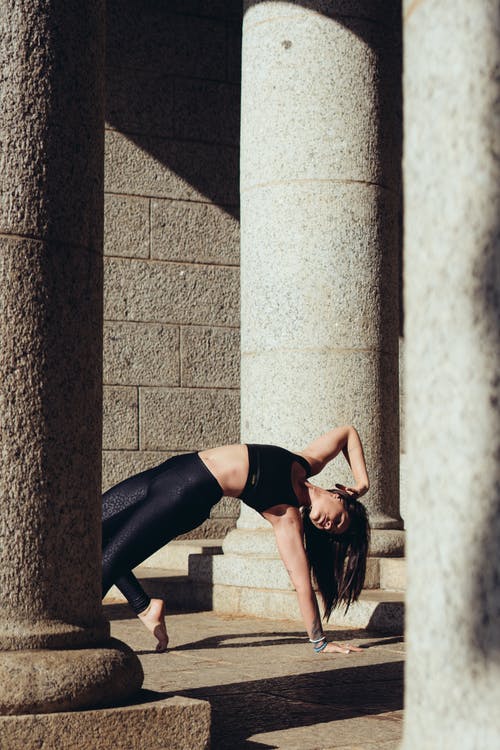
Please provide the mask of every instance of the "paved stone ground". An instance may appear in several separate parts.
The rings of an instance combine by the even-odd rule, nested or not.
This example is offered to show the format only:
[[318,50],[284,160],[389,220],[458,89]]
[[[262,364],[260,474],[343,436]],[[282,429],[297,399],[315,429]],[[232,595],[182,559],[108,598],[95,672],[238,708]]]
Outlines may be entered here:
[[144,689],[151,691],[151,698],[181,695],[208,700],[212,708],[212,750],[264,750],[271,747],[291,750],[397,750],[402,735],[404,643],[401,637],[373,635],[362,631],[336,629],[329,634],[334,640],[345,640],[367,648],[363,653],[348,655],[315,655],[306,641],[300,623],[218,615],[212,612],[170,614],[167,619],[172,649],[165,654],[157,654],[152,650],[153,640],[124,605],[108,604],[105,611],[112,624],[112,635],[126,642],[137,651],[145,672]]

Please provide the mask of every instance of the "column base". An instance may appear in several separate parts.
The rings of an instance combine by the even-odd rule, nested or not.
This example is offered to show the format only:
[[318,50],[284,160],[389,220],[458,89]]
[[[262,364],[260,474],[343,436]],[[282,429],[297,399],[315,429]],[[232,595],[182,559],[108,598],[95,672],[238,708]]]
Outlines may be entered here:
[[8,750],[25,750],[32,747],[60,748],[62,741],[65,750],[116,750],[120,748],[140,748],[144,750],[178,750],[182,748],[193,750],[206,750],[209,746],[210,724],[210,704],[205,701],[179,697],[151,701],[150,694],[140,692],[138,703],[131,706],[107,709],[58,713],[0,717],[0,735]]
[[83,649],[91,647],[98,647],[102,644],[110,641],[110,625],[105,619],[101,618],[89,625],[78,625],[60,620],[51,619],[45,620],[17,620],[13,618],[0,618],[0,651],[20,650],[71,649]]
[[[274,556],[279,557],[276,544],[274,533],[269,526],[266,528],[250,529],[238,527],[230,532],[223,541],[223,555],[253,556],[257,555]],[[372,528],[369,555],[373,557],[404,557],[405,541],[405,531],[401,529]]]
[[7,715],[49,713],[116,705],[122,703],[138,692],[143,680],[143,670],[138,658],[130,648],[118,640],[110,639],[105,646],[98,648],[55,650],[0,651],[0,714]]
[[[242,529],[238,528],[229,533],[223,543],[223,555],[211,556],[208,565],[203,565],[203,556],[194,555],[190,560],[189,576],[194,591],[206,589],[211,586],[214,610],[222,613],[251,615],[260,617],[302,619],[296,594],[280,558],[272,529]],[[332,625],[363,628],[400,634],[403,628],[404,608],[404,560],[389,560],[384,558],[401,558],[404,553],[404,531],[392,529],[374,529],[372,533],[372,542],[367,563],[367,575],[364,591],[359,601],[353,603],[346,615],[341,605],[333,614],[330,620]]]
[[371,533],[369,555],[372,557],[400,557],[404,556],[405,542],[405,531],[400,529],[388,529],[372,528]]

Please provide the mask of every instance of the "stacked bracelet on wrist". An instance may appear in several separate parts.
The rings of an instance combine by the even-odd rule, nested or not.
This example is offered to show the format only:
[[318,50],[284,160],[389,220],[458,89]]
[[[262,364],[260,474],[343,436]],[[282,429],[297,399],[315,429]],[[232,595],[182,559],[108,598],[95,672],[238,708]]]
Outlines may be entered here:
[[324,634],[323,636],[317,639],[309,639],[313,646],[315,653],[319,653],[325,649],[328,643]]

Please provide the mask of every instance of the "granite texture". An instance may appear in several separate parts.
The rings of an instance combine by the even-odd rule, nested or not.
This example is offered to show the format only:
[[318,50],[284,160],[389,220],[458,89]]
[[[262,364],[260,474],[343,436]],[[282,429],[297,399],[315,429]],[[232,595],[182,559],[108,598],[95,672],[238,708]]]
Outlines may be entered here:
[[149,323],[113,322],[104,322],[104,383],[110,385],[148,385],[175,386],[180,384],[180,351],[179,330],[177,326]]
[[120,748],[150,750],[208,750],[210,730],[210,704],[205,701],[181,697],[173,697],[151,700],[151,694],[143,690],[135,704],[128,706],[104,709],[13,717],[0,717],[0,731],[7,750],[25,750],[29,747],[58,747],[64,737],[64,750],[115,750]]
[[500,743],[500,717],[497,710],[500,699],[500,512],[500,277],[499,268],[500,160],[500,111],[499,107],[500,23],[497,1],[478,3],[444,1],[440,3],[405,3],[405,314],[408,504],[408,668],[406,688],[407,717],[403,747],[407,750],[449,749],[453,748],[494,750]]
[[235,146],[216,144],[201,144],[195,141],[182,142],[151,136],[142,136],[140,145],[117,131],[109,130],[106,134],[105,167],[105,191],[115,193],[131,193],[161,198],[173,198],[183,200],[210,200],[223,204],[236,205],[238,198],[238,150]]
[[101,707],[120,704],[141,687],[143,679],[143,671],[139,661],[132,650],[122,642],[109,639],[105,647],[99,648],[46,650],[4,651],[0,657],[0,678],[2,689],[0,700],[0,715],[52,713],[91,707]]
[[240,367],[239,329],[211,328],[201,327],[181,327],[181,361],[182,385],[187,387],[204,388],[208,387],[219,388],[238,388]]
[[162,260],[233,265],[239,265],[239,223],[237,218],[226,211],[223,207],[209,203],[175,200],[159,200],[153,199],[151,206],[151,257]]
[[142,684],[142,670],[135,654],[109,639],[109,625],[102,615],[100,573],[100,468],[102,413],[102,220],[103,216],[104,4],[99,0],[58,4],[39,0],[15,2],[4,0],[0,12],[0,63],[2,70],[2,125],[0,305],[1,455],[0,589],[2,593],[0,627],[0,712],[11,714],[82,707],[131,696]]
[[[397,372],[399,318],[397,314],[398,284],[398,261],[390,252],[398,248],[398,195],[373,185],[325,183],[319,179],[311,182],[267,185],[244,194],[242,202],[242,219],[244,230],[241,268],[243,282],[241,296],[242,318],[249,321],[242,326],[242,353],[281,349],[292,349],[380,351],[394,356],[394,366]],[[300,293],[290,293],[299,284]],[[255,299],[256,289],[259,295],[257,305]]]
[[239,301],[238,297],[239,287],[238,271],[235,267],[194,264],[170,263],[110,258],[105,261],[105,317],[114,320],[206,325],[238,325]]
[[[18,636],[20,647],[42,647],[45,639],[53,643],[57,631],[65,644],[101,641],[106,631],[99,608],[99,510],[101,401],[100,338],[94,334],[100,327],[97,291],[100,285],[100,263],[97,255],[66,247],[66,263],[60,264],[59,246],[34,240],[2,238],[1,328],[2,348],[0,359],[2,386],[1,444],[2,456],[2,508],[0,581],[3,598],[0,631],[0,645],[10,648]],[[59,560],[76,575],[70,581],[59,576]],[[88,368],[88,362],[96,362],[96,368]]]
[[135,257],[148,258],[150,253],[150,202],[148,198],[107,194],[105,198],[104,215],[104,255],[115,256]]
[[[100,252],[102,243],[102,192],[102,147],[103,83],[102,79],[103,27],[103,6],[101,0],[87,0],[81,3],[71,2],[55,7],[40,0],[2,0],[0,61],[4,83],[2,90],[2,183],[9,187],[1,192],[0,230],[4,233],[63,242]],[[69,13],[79,34],[65,33]],[[57,66],[62,59],[65,66]]]
[[174,449],[179,451],[200,450],[216,445],[238,442],[239,402],[237,391],[228,389],[200,389],[140,388],[140,445],[143,450],[152,451]]
[[[297,180],[353,180],[397,189],[399,174],[398,159],[393,157],[400,137],[398,119],[401,109],[399,72],[401,55],[398,23],[393,19],[399,3],[392,0],[384,3],[376,21],[363,17],[364,6],[374,3],[360,2],[349,17],[332,20],[320,12],[314,12],[316,3],[309,3],[310,7],[259,3],[250,5],[244,17],[242,59],[242,191],[271,182]],[[245,153],[252,154],[252,159],[245,158]]]
[[294,590],[289,576],[280,558],[261,555],[230,555],[225,554],[214,556],[193,555],[190,559],[190,574],[196,582],[201,582],[219,584],[225,584],[229,583],[234,586],[243,587],[249,586],[261,589],[280,590]]
[[218,80],[225,80],[227,71],[226,52],[226,20],[220,6],[217,18],[204,17],[198,6],[185,13],[183,5],[177,4],[177,8],[158,3],[137,4],[134,0],[111,0],[107,4],[107,18],[108,36],[107,59],[110,65],[127,69],[148,71],[152,73],[159,71],[168,71],[169,75],[179,75],[185,77]]
[[[200,430],[188,428],[199,418],[192,410],[209,401],[216,412],[214,429],[207,426],[214,416],[204,413],[203,439],[209,444],[239,438],[234,408],[239,387],[239,199],[238,188],[240,61],[242,4],[233,0],[144,3],[110,0],[107,4],[106,47],[105,280],[104,381],[106,386],[178,390],[171,409],[164,400],[157,404],[166,414],[140,416],[146,444],[135,441],[134,404],[125,405],[118,390],[106,396],[104,487],[171,454],[183,449],[187,432],[193,437],[187,449],[197,449]],[[226,534],[230,517],[232,527],[238,509],[234,505],[229,517],[214,509],[214,517],[194,535]],[[159,441],[152,436],[156,419],[171,423]],[[203,395],[206,389],[224,389],[222,395]],[[200,394],[186,397],[185,387]],[[226,398],[226,390],[232,389],[232,398]]]
[[112,448],[128,450],[138,448],[138,437],[139,424],[137,388],[121,386],[105,386],[103,394],[103,450]]
[[[162,67],[155,71],[138,68],[123,67],[123,59],[106,68],[106,128],[122,132],[157,136],[165,138],[172,138],[174,134],[174,79]],[[108,28],[108,46],[117,33],[116,27]],[[126,4],[122,2],[122,8]]]
[[[291,450],[303,450],[311,440],[337,425],[352,423],[357,427],[363,442],[371,484],[370,492],[364,498],[369,511],[373,528],[398,528],[401,523],[398,513],[398,493],[399,489],[397,423],[397,379],[393,371],[394,355],[375,351],[331,349],[316,350],[312,347],[299,350],[283,349],[242,354],[241,367],[241,422],[244,439],[249,442],[268,442],[282,445]],[[349,483],[351,475],[343,456],[338,456],[312,481],[326,488],[332,487],[336,482]],[[262,373],[272,373],[271,377],[263,378]],[[392,417],[394,430],[388,429]]]
[[[314,438],[338,424],[351,423],[358,427],[365,449],[372,488],[366,498],[372,526],[383,529],[403,526],[399,515],[398,366],[399,232],[401,125],[401,45],[397,3],[249,3],[243,24],[241,158],[241,395],[242,438],[246,441],[277,443],[300,451]],[[339,460],[319,477],[319,483],[328,486],[334,481],[350,481],[347,467]],[[259,518],[245,509],[240,516],[240,527],[263,526]]]
[[178,78],[175,82],[175,89],[173,113],[174,121],[174,132],[177,137],[238,146],[239,141],[239,80],[234,83],[206,80],[183,78]]
[[[211,603],[216,612],[230,616],[249,615],[262,618],[281,619],[285,614],[287,618],[297,621],[299,628],[303,628],[296,594],[293,590],[263,588],[253,585],[239,587],[225,584],[215,584],[211,593]],[[350,607],[346,614],[341,608],[333,612],[329,621],[330,626],[357,628],[369,631],[390,633],[401,635],[404,629],[404,597],[403,593],[385,592],[365,592],[361,598]],[[194,587],[191,601],[197,596],[203,596],[203,584],[201,584],[199,594]]]

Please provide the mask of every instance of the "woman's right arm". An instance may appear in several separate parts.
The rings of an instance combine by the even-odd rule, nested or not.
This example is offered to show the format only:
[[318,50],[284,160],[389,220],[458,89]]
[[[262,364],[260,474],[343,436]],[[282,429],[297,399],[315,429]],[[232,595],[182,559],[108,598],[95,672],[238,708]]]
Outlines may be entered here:
[[[279,552],[296,592],[300,611],[310,640],[314,644],[322,644],[324,634],[317,599],[312,585],[309,564],[304,547],[302,521],[299,513],[296,509],[289,506],[276,506],[275,513],[266,513],[265,516],[272,524]],[[358,649],[352,646],[347,650],[345,646],[334,643],[329,643],[322,651],[345,653]]]
[[326,464],[334,458],[342,451],[350,467],[354,480],[353,485],[346,489],[351,490],[360,496],[366,493],[369,488],[369,481],[362,444],[357,430],[351,425],[345,425],[331,430],[318,438],[308,445],[302,453],[310,463],[313,474],[317,474],[324,468]]
[[289,575],[296,592],[301,613],[310,640],[316,640],[323,635],[323,631],[316,596],[312,586],[309,565],[302,539],[302,521],[297,510],[289,506],[281,506],[284,510],[283,514],[278,515],[271,521],[275,535],[278,549],[281,558]]

